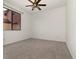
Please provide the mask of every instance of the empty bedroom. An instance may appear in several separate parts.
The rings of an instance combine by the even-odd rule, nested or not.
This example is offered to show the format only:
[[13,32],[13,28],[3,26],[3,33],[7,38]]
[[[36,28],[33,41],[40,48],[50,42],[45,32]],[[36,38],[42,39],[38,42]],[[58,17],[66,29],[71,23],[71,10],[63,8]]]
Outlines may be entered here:
[[3,59],[76,59],[76,27],[75,6],[75,0],[3,0],[3,34]]

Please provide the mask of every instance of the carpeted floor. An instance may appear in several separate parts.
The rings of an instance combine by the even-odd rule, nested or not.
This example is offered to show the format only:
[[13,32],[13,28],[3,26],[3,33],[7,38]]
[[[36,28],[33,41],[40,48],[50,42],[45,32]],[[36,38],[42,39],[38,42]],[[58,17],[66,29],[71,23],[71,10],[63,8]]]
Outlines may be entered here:
[[27,39],[29,40],[25,40],[18,42],[8,45],[4,46],[4,59],[72,59],[72,58],[67,48],[65,43],[61,42],[51,41],[46,40],[34,39]]

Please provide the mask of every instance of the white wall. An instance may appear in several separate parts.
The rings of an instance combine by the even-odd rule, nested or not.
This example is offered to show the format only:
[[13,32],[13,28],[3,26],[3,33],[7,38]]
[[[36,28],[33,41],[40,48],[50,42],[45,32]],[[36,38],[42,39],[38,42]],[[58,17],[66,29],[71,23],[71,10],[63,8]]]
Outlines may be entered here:
[[74,59],[76,59],[76,17],[75,8],[76,10],[75,5],[75,0],[67,0],[67,24],[66,22],[67,26],[67,45],[73,58]]
[[60,41],[64,41],[62,42],[66,41],[65,38],[65,28],[66,30],[65,26],[66,28],[65,23],[65,6],[64,6],[54,9],[44,11],[39,13],[34,13],[36,14],[31,16],[33,17],[32,20],[32,28],[33,26],[32,31],[32,37],[35,38],[44,39],[51,40]]
[[21,30],[19,31],[4,31],[4,45],[7,44],[11,43],[22,40],[30,38],[30,21],[28,17],[30,17],[28,15],[24,13],[23,15],[22,13],[21,22]]
[[[30,29],[31,25],[30,21],[31,23],[30,16],[27,12],[22,10],[23,13],[22,15],[21,13],[21,30],[19,31],[11,31],[7,30],[9,31],[4,31],[4,38],[3,42],[4,40],[4,45],[7,44],[8,44],[18,41],[30,38],[31,28]],[[15,5],[10,4],[12,5],[8,4],[9,6],[14,7],[16,9],[17,9],[21,10],[21,9],[15,6],[15,7],[13,6]]]

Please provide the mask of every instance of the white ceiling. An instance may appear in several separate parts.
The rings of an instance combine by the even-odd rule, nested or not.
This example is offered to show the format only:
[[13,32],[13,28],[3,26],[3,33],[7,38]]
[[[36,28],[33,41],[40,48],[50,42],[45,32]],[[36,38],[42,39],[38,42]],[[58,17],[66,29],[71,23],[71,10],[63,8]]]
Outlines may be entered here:
[[[51,9],[63,6],[65,5],[65,0],[41,0],[40,4],[41,3],[44,3],[48,6],[44,7],[41,7],[42,11],[45,10]],[[36,12],[40,10],[36,9],[34,11],[30,10],[33,8],[29,7],[24,7],[27,5],[32,4],[27,0],[3,0],[9,3],[13,4],[20,7],[25,10],[29,12]],[[35,0],[31,0],[33,1]]]

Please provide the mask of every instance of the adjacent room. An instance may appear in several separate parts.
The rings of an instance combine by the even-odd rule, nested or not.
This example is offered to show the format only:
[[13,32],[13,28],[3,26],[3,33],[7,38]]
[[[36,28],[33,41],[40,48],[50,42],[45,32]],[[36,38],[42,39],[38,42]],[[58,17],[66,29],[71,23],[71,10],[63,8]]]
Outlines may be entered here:
[[3,0],[3,31],[4,29],[3,50],[4,51],[3,58],[6,59],[76,59],[76,27],[75,6],[75,0]]

